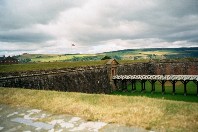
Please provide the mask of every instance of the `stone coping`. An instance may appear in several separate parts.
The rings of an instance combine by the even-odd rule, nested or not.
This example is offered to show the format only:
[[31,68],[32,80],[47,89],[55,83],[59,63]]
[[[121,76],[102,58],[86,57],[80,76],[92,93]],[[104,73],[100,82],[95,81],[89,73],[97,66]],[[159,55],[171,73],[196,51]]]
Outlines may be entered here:
[[102,66],[96,66],[92,67],[87,67],[71,68],[60,69],[52,70],[48,70],[44,71],[46,70],[36,71],[28,71],[24,72],[8,73],[3,74],[1,75],[0,73],[0,80],[11,79],[15,78],[28,77],[38,76],[47,75],[59,74],[64,73],[80,72],[81,72],[93,70],[103,69],[106,67]]
[[185,81],[185,80],[189,81],[191,80],[198,81],[198,75],[116,75],[115,77],[114,75],[112,79],[117,79],[122,80],[126,79],[131,80],[165,80],[169,81],[174,80],[183,81],[181,80]]

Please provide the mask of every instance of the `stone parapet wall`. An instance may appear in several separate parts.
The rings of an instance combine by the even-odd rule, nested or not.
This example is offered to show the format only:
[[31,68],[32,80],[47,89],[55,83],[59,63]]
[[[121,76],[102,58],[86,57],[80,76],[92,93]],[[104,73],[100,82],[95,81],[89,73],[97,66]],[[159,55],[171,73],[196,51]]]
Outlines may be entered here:
[[107,72],[107,68],[105,66],[101,67],[102,66],[98,67],[93,67],[73,68],[64,69],[53,71],[42,71],[38,72],[34,71],[28,72],[22,72],[20,76],[19,73],[7,74],[7,77],[5,77],[5,73],[2,78],[1,76],[0,82],[0,86],[3,87],[17,87],[21,88],[38,89],[49,90],[64,91],[73,92],[94,93],[110,93],[111,91]]
[[117,69],[117,74],[120,75],[164,75],[162,74],[169,75],[198,75],[198,62],[157,62],[159,63],[153,62],[149,62],[147,63],[139,63],[131,64],[119,65]]
[[79,67],[63,68],[59,69],[43,70],[28,71],[10,72],[0,73],[0,79],[1,77],[16,76],[29,76],[41,74],[43,75],[44,74],[54,74],[67,72],[78,71],[83,71],[95,69],[99,69],[104,68],[104,65],[101,65],[97,66],[89,66]]
[[109,93],[113,90],[112,72],[112,68],[114,68],[114,72],[118,75],[164,75],[162,74],[169,75],[198,75],[198,61],[192,62],[158,62],[138,63],[121,65],[113,66],[110,65],[96,66],[69,68],[50,70],[32,71],[22,72],[4,73],[0,73],[0,87],[14,87],[34,89],[52,90],[61,91],[75,92],[92,93]]

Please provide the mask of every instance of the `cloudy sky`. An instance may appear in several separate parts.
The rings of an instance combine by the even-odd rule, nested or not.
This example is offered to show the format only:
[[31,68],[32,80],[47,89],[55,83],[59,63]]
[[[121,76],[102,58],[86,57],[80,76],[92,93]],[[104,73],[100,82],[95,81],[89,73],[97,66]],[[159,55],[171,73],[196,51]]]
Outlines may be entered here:
[[[25,52],[30,53],[81,53],[96,53],[115,50],[135,48],[170,47],[198,47],[198,0],[0,0],[0,55],[4,54],[9,55],[20,54]],[[71,45],[75,43],[75,47]]]

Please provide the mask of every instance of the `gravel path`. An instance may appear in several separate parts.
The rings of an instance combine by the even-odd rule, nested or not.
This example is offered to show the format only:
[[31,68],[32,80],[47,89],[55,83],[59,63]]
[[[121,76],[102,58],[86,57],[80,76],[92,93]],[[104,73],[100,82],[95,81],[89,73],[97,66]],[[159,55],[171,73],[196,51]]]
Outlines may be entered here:
[[38,131],[47,132],[63,132],[67,131],[76,132],[95,132],[99,131],[104,132],[132,132],[130,131],[137,132],[146,132],[146,130],[141,128],[127,127],[114,124],[108,124],[104,122],[99,122],[86,121],[79,117],[77,117],[69,115],[55,115],[48,112],[36,109],[30,109],[19,107],[12,107],[8,105],[6,105],[0,104],[0,131],[5,132],[14,132],[18,131],[23,132],[31,132]]

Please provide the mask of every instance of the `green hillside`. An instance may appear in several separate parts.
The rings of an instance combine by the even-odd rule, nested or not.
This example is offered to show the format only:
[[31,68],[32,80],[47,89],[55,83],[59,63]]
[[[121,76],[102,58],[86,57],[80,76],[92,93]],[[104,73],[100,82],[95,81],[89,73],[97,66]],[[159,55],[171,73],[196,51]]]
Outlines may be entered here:
[[106,55],[111,56],[116,58],[117,56],[121,58],[123,60],[132,60],[149,59],[172,59],[189,58],[197,58],[198,56],[198,47],[195,47],[191,48],[155,48],[137,49],[129,49],[116,51],[108,52],[105,53]]
[[137,49],[130,49],[115,51],[101,53],[95,54],[30,54],[26,53],[21,55],[16,56],[16,57],[21,63],[34,62],[59,62],[78,61],[92,61],[101,60],[104,56],[108,56],[112,58],[114,58],[118,60],[148,60],[155,59],[153,60],[167,59],[171,59],[190,58],[197,58],[198,56],[198,47],[195,47],[191,48],[157,48]]

